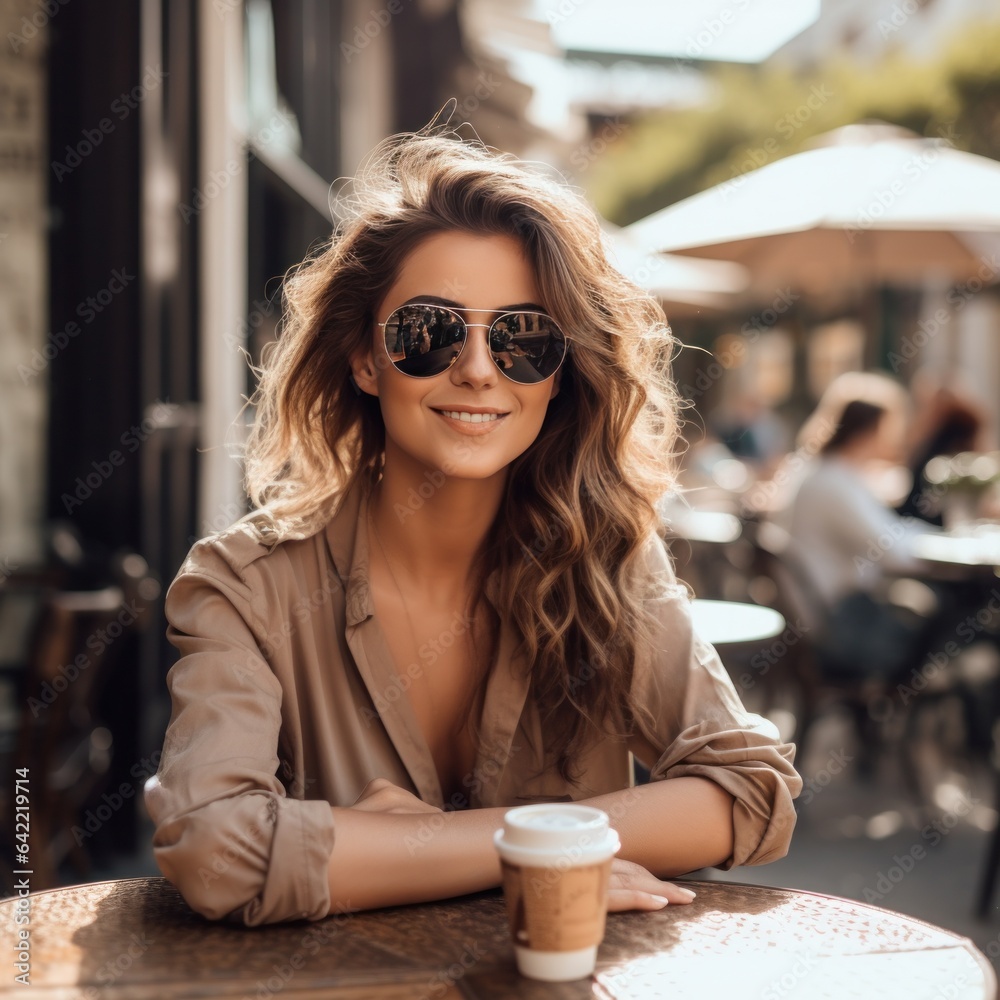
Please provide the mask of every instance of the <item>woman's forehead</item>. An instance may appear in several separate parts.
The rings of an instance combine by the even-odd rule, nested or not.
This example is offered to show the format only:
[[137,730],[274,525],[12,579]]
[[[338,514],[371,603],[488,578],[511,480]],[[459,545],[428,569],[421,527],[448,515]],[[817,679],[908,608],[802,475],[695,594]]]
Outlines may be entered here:
[[454,231],[431,235],[415,247],[405,258],[387,299],[397,303],[423,295],[460,306],[480,308],[538,301],[539,295],[535,273],[520,243],[514,238],[502,235],[479,235]]

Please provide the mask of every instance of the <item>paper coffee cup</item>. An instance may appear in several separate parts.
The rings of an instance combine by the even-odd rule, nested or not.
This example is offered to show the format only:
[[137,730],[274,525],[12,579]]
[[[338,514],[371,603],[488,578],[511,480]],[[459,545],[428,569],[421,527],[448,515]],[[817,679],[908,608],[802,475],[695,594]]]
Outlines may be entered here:
[[547,981],[566,981],[588,977],[594,971],[598,946],[604,935],[607,906],[607,889],[613,855],[621,848],[618,834],[610,828],[607,814],[596,808],[571,804],[554,803],[517,807],[506,812],[503,827],[495,832],[494,841],[501,858],[504,892],[518,968],[524,976]]

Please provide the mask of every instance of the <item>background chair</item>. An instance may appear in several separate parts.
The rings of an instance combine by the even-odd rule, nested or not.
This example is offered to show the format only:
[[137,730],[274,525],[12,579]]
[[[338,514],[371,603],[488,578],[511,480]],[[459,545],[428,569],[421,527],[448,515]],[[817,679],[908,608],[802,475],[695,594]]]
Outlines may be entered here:
[[[770,522],[751,522],[744,526],[744,537],[751,549],[748,590],[751,598],[780,611],[792,626],[793,642],[789,642],[784,653],[783,681],[794,689],[790,699],[798,710],[793,739],[799,746],[800,760],[804,759],[810,733],[821,716],[837,708],[847,713],[859,738],[861,770],[871,770],[879,753],[889,753],[897,759],[903,779],[921,808],[926,808],[931,797],[914,752],[915,719],[930,698],[949,688],[949,684],[926,687],[905,700],[898,696],[898,685],[920,670],[929,647],[925,644],[933,626],[931,618],[923,618],[912,608],[886,602],[877,620],[863,613],[878,606],[876,599],[865,598],[855,618],[832,619],[827,606],[791,547],[787,532]],[[887,622],[892,624],[908,647],[891,671],[864,673],[845,660],[845,650],[886,639]],[[895,640],[890,637],[885,647],[892,650]],[[844,635],[853,628],[856,635]]]
[[[77,829],[81,815],[90,797],[98,792],[114,751],[114,735],[101,721],[98,708],[101,692],[126,647],[125,635],[147,627],[160,588],[143,558],[133,551],[114,555],[107,570],[111,583],[90,589],[69,589],[67,566],[55,566],[48,570],[12,574],[0,582],[0,618],[16,653],[0,666],[0,675],[14,691],[15,712],[0,729],[0,748],[7,776],[22,768],[28,769],[30,798],[30,862],[33,890],[57,885],[60,865],[68,861],[81,876],[89,874],[90,862]],[[0,799],[7,799],[13,793],[13,780],[1,791]],[[3,801],[4,815],[13,816],[13,803]],[[4,850],[17,850],[12,838]]]

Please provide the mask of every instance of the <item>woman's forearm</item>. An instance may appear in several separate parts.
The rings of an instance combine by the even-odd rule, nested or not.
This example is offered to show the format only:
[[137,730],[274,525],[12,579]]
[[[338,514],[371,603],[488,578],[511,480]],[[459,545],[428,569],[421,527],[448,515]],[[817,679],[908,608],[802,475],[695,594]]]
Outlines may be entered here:
[[502,825],[505,808],[444,812],[393,813],[365,811],[347,807],[332,807],[335,837],[328,870],[332,910],[362,909],[447,898],[500,885],[500,864],[492,839],[493,832]]
[[[501,826],[506,807],[449,812],[394,813],[365,811],[347,807],[333,807],[335,842],[328,869],[332,910],[363,909],[445,898],[496,886],[500,884],[500,866],[491,836]],[[658,876],[674,875],[723,862],[733,852],[732,797],[711,780],[695,777],[681,777],[598,796],[579,802],[606,810],[623,843],[618,857],[638,863]]]
[[586,804],[600,808],[609,814],[612,827],[618,831],[622,844],[618,857],[638,863],[659,877],[667,877],[722,863],[732,855],[734,841],[733,818],[733,797],[716,783],[706,778],[687,776],[657,781],[588,799]]

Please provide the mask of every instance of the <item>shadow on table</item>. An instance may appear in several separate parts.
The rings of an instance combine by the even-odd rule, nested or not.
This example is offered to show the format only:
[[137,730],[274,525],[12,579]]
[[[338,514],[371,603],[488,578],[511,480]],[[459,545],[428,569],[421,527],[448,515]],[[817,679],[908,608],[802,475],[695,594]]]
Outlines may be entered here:
[[502,896],[497,892],[433,904],[336,915],[315,922],[299,921],[252,928],[207,920],[191,910],[174,887],[161,878],[118,882],[92,906],[92,913],[62,914],[65,924],[78,926],[70,941],[80,950],[77,985],[84,996],[103,996],[105,990],[117,988],[130,998],[167,998],[191,995],[192,984],[209,993],[214,980],[231,992],[270,996],[286,989],[306,995],[334,989],[343,1000],[373,996],[373,989],[392,997],[450,997],[456,982],[477,965],[514,969]]

